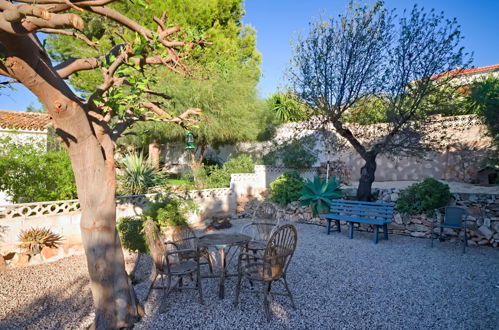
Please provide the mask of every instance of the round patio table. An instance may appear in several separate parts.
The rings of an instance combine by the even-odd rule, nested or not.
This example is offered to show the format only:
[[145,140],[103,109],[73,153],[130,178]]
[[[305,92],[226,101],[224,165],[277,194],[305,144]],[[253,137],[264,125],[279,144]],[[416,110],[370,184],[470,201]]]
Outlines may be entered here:
[[[218,252],[220,256],[221,264],[220,269],[219,294],[219,299],[223,299],[225,292],[225,277],[231,276],[235,276],[238,274],[227,274],[227,264],[226,255],[228,254],[228,250],[232,247],[239,247],[248,243],[251,239],[251,237],[243,234],[235,233],[210,233],[199,237],[198,242],[198,246],[204,248],[215,248]],[[214,277],[217,275],[207,275],[206,277]]]

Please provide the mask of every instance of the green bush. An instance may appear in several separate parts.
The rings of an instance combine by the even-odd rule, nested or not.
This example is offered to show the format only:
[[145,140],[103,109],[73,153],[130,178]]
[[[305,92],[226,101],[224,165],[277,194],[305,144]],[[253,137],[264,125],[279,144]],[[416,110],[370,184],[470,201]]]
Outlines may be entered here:
[[314,136],[308,136],[279,146],[275,149],[262,157],[262,160],[264,164],[276,166],[281,161],[283,166],[287,168],[294,168],[296,169],[309,168],[317,161],[317,150],[315,150],[315,146],[316,140]]
[[34,141],[30,141],[23,143],[13,141],[10,138],[0,139],[0,144],[2,147],[0,151],[0,189],[6,192],[12,199],[14,203],[36,202],[75,199],[77,195],[76,190],[76,186],[69,156],[65,150],[45,152],[45,144]]
[[298,171],[292,170],[284,173],[280,176],[273,182],[270,185],[271,196],[271,200],[277,203],[282,205],[286,205],[293,201],[297,201],[300,197],[300,192],[303,188],[304,184],[304,181],[301,177]]
[[147,253],[147,247],[144,234],[142,231],[143,229],[144,223],[143,219],[134,217],[125,217],[118,220],[117,228],[123,247],[128,250],[133,252],[137,251],[143,253]]
[[193,201],[184,200],[175,198],[168,198],[149,204],[143,215],[146,218],[151,218],[154,222],[160,226],[165,226],[174,225],[172,226],[187,225],[187,213],[196,209],[196,206]]
[[238,173],[253,173],[255,164],[251,157],[252,156],[242,154],[234,158],[229,158],[229,160],[221,166],[217,165],[201,166],[197,166],[192,172],[196,185],[202,188],[220,188],[229,187],[231,174]]
[[449,186],[433,178],[425,178],[422,182],[411,185],[407,189],[402,190],[397,201],[397,211],[411,215],[415,215],[425,213],[430,217],[432,215],[434,210],[447,205],[451,196]]

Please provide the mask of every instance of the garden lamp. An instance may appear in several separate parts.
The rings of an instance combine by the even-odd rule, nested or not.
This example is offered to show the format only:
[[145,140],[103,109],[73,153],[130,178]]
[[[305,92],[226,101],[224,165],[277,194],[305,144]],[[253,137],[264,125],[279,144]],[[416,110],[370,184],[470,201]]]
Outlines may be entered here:
[[192,132],[188,130],[186,131],[185,140],[185,149],[195,149],[196,147],[194,144],[194,137]]

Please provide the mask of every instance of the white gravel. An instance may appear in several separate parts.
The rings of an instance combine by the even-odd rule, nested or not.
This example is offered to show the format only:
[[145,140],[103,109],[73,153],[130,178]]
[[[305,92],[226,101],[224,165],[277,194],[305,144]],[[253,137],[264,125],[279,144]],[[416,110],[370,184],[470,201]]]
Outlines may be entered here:
[[[353,241],[346,237],[346,231],[327,236],[323,227],[312,225],[298,224],[299,240],[297,250],[288,271],[288,280],[298,308],[293,311],[286,297],[277,296],[272,303],[273,317],[271,322],[267,323],[262,310],[261,297],[253,292],[242,292],[239,308],[232,307],[236,278],[229,278],[226,283],[226,299],[218,300],[218,281],[214,279],[203,279],[204,306],[199,304],[196,290],[174,291],[166,302],[167,312],[161,315],[158,309],[162,296],[162,290],[154,290],[146,304],[146,317],[136,325],[136,329],[268,329],[357,329],[361,328],[408,329],[499,329],[499,250],[488,247],[470,247],[463,256],[460,243],[436,242],[432,250],[429,240],[402,236],[391,235],[389,240],[374,245],[371,233],[355,233]],[[92,308],[84,258],[76,256],[45,265],[13,269],[0,273],[0,329],[74,329],[87,326],[91,320]],[[148,260],[144,260],[139,268],[139,277],[147,278]],[[138,296],[143,297],[148,283],[142,282],[136,286]]]

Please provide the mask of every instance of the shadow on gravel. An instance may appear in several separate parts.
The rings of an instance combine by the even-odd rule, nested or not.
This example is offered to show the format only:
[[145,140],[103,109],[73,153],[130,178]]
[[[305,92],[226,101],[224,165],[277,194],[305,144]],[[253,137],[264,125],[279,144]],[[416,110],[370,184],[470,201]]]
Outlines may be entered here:
[[[93,311],[91,294],[88,288],[89,279],[85,276],[80,276],[68,286],[57,291],[52,292],[34,300],[22,308],[10,313],[2,320],[0,320],[0,329],[77,329],[82,322]],[[26,296],[27,300],[30,296]]]

